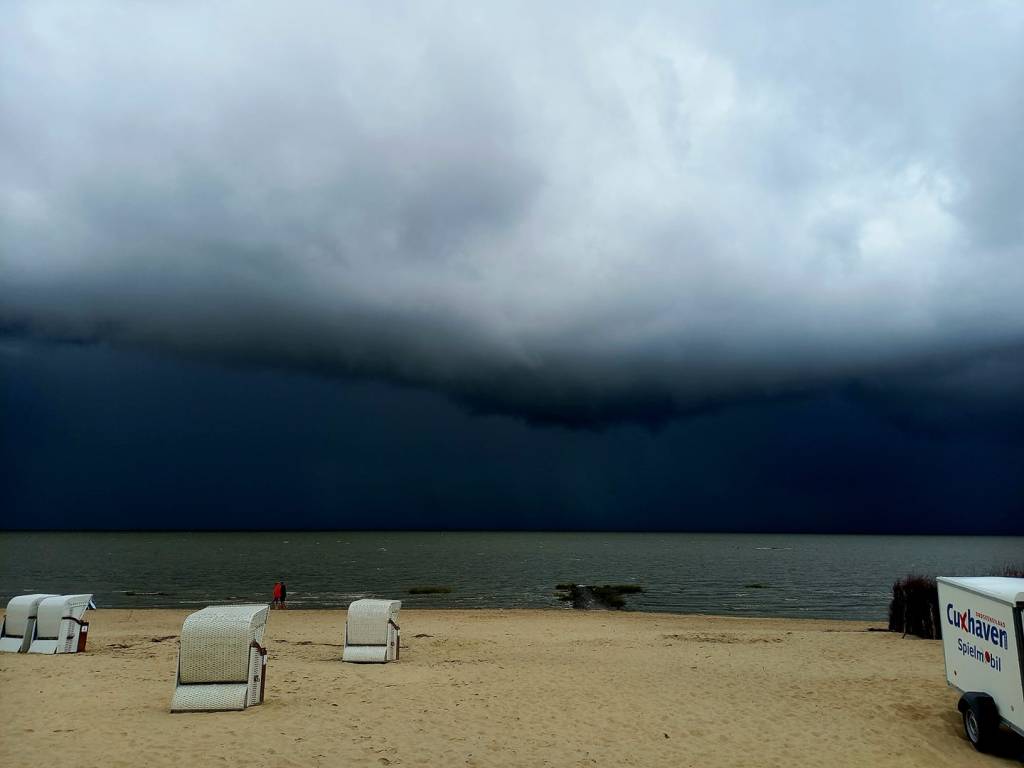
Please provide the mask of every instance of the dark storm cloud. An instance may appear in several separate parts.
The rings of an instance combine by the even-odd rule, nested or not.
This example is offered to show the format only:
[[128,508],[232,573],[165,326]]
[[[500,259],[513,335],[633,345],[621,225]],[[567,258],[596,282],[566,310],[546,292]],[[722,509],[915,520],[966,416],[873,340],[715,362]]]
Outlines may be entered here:
[[1024,10],[1012,4],[815,6],[789,5],[652,6],[640,11],[614,6],[344,5],[56,4],[8,4],[0,42],[0,327],[24,335],[141,346],[222,361],[377,377],[445,392],[477,408],[577,424],[624,418],[651,421],[740,399],[785,396],[851,380],[868,391],[919,393],[938,386],[928,372],[940,370],[950,397],[994,387],[1016,409],[1024,328],[1024,222],[1017,192],[1024,159],[1017,140],[1024,132]]
[[517,418],[472,415],[433,393],[372,382],[336,381],[278,371],[237,370],[107,347],[8,343],[0,359],[0,509],[7,511],[0,526],[18,528],[424,529],[709,530],[994,534],[1024,534],[1024,452],[981,432],[958,432],[956,439],[935,439],[919,417],[911,430],[879,416],[878,404],[838,392],[718,409],[649,429],[622,422],[597,430],[534,428]]

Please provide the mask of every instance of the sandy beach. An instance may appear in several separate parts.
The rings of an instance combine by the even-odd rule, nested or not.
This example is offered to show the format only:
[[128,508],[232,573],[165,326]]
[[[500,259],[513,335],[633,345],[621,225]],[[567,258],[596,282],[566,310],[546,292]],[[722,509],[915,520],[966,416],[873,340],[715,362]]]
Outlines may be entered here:
[[571,611],[404,611],[401,662],[361,666],[341,663],[344,611],[281,611],[272,613],[266,638],[270,653],[265,704],[244,712],[170,715],[167,711],[174,683],[177,637],[186,610],[101,610],[92,612],[88,653],[53,657],[0,655],[0,765],[37,767],[49,755],[80,767],[211,765],[282,766],[385,765],[552,766],[621,765],[652,766],[964,766],[1017,764],[1011,751],[1006,758],[978,755],[965,740],[955,706],[957,694],[945,686],[940,643],[869,632],[867,623]]

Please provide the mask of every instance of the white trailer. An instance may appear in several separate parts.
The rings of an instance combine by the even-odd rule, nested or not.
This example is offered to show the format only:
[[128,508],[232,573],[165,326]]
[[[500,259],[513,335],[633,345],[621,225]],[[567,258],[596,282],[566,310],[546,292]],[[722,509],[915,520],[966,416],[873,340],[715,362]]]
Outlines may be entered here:
[[1021,625],[1024,608],[1024,579],[1000,577],[939,577],[937,581],[947,684],[961,692],[958,708],[962,714],[966,736],[979,751],[985,751],[992,745],[1001,723],[1024,737],[1024,630]]

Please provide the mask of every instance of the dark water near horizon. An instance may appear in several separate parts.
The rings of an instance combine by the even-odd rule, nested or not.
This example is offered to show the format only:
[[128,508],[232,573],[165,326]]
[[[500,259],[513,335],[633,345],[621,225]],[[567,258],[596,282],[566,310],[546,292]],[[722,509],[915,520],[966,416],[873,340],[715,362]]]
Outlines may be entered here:
[[[641,611],[884,620],[892,581],[910,572],[934,575],[985,575],[1024,561],[1024,537],[840,536],[823,535],[457,532],[231,532],[225,533],[0,533],[0,600],[24,592],[95,593],[98,607],[194,607],[216,602],[268,601],[273,582],[284,576],[292,608],[336,608],[364,595],[400,598],[406,607],[510,608],[565,606],[555,595],[556,583],[640,583],[645,593],[628,597],[629,608]],[[451,587],[450,594],[409,596],[408,589],[427,585]]]

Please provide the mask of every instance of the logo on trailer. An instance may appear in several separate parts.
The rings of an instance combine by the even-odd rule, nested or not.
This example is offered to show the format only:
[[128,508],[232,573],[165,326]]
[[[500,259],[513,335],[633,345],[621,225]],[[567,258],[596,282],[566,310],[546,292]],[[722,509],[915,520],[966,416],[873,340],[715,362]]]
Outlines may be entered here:
[[[972,636],[987,642],[1001,649],[1008,649],[1008,633],[1003,622],[971,609],[961,612],[956,609],[953,604],[949,603],[946,610],[948,624]],[[963,656],[969,656],[997,671],[1001,671],[1001,657],[986,648],[980,648],[973,642],[968,642],[958,638],[957,647]]]

